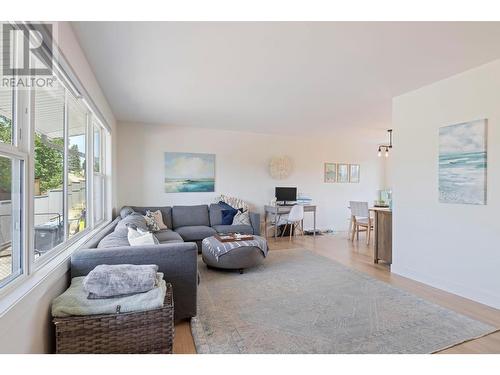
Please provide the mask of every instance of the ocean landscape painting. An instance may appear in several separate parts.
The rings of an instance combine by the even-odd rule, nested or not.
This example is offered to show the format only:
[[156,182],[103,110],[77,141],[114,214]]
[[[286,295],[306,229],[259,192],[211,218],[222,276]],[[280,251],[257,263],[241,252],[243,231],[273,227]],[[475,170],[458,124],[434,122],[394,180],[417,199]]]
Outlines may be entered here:
[[487,125],[486,120],[475,121],[439,128],[439,202],[444,203],[471,204],[486,205],[487,154]]
[[178,152],[165,152],[164,158],[165,166],[165,193],[194,192],[215,192],[215,154],[188,153]]

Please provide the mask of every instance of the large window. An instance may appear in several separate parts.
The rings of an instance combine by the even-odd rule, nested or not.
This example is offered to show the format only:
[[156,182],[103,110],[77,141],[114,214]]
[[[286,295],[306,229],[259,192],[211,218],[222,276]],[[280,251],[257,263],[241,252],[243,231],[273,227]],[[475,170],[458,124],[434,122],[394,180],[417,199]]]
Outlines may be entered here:
[[0,141],[7,144],[11,144],[13,139],[13,123],[12,119],[13,99],[13,91],[5,88],[0,88]]
[[93,130],[93,147],[94,155],[93,178],[93,183],[94,187],[93,191],[94,209],[94,224],[98,224],[104,220],[104,215],[105,201],[104,197],[105,187],[105,180],[103,158],[103,133],[104,131],[98,123],[94,122],[92,126]]
[[[81,100],[72,95],[60,82],[55,87],[35,89],[35,93],[34,178],[34,235],[35,259],[43,256],[75,236],[84,232],[91,224],[89,220],[89,207],[87,203],[89,190],[92,190],[93,200],[93,227],[103,222],[106,217],[105,202],[103,198],[105,193],[105,178],[102,161],[105,152],[103,140],[107,133],[97,120],[92,120],[92,113]],[[93,146],[93,155],[88,155],[88,146],[91,142]],[[93,175],[93,183],[87,178],[88,173]],[[88,159],[92,161],[91,166],[87,166]],[[88,188],[90,183],[93,184],[92,189]]]
[[[14,106],[15,100],[15,92],[13,88],[0,86],[0,288],[23,273],[22,265],[23,247],[22,209],[25,155],[17,147],[16,123]],[[3,47],[5,43],[3,31],[0,27],[0,51],[4,51]],[[3,66],[0,65],[0,78],[3,78]]]
[[21,183],[23,172],[23,161],[17,158],[4,156],[0,152],[0,287],[21,274],[22,270],[22,264],[21,260],[22,252],[21,221],[21,206],[22,202],[21,187]]
[[87,177],[86,169],[87,122],[87,113],[81,101],[76,100],[72,95],[68,95],[68,139],[67,162],[68,216],[68,236],[71,237],[87,228]]
[[[13,128],[14,124],[12,120],[13,118],[13,104],[14,102],[13,89],[8,87],[0,87],[0,142],[7,144],[13,144]],[[4,37],[2,28],[2,24],[0,22],[0,51],[4,51]],[[3,72],[1,69],[3,69],[3,64],[0,64],[0,73],[1,72],[0,77],[3,78]],[[2,55],[1,63],[5,57]]]
[[[3,288],[15,280],[22,280],[51,262],[62,251],[86,238],[92,231],[105,223],[111,216],[106,204],[108,173],[104,162],[109,152],[106,148],[111,136],[94,110],[90,99],[81,97],[75,84],[64,73],[60,65],[56,70],[53,84],[45,86],[7,88],[3,86],[4,78],[13,78],[4,75],[0,59],[0,294]],[[29,56],[40,66],[46,58]],[[10,52],[16,58],[22,57],[22,52],[15,50]],[[1,35],[2,27],[0,22],[0,46],[4,41]]]
[[64,174],[65,122],[65,90],[60,84],[53,88],[40,88],[35,90],[35,106],[34,163],[34,235],[35,257],[42,256],[64,241]]

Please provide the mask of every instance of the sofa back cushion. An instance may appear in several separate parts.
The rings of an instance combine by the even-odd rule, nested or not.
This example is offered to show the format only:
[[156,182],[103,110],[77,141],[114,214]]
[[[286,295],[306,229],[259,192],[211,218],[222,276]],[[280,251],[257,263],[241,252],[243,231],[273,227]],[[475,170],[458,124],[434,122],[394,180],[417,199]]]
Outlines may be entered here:
[[121,217],[118,217],[109,224],[101,231],[94,236],[85,243],[83,247],[88,248],[97,248],[99,244],[104,238],[113,233],[117,225],[121,219]]
[[118,222],[114,232],[118,233],[126,238],[128,233],[128,225],[139,228],[144,231],[149,231],[147,226],[146,221],[143,215],[137,212],[134,212]]
[[210,226],[219,225],[223,224],[222,223],[222,212],[221,212],[224,208],[218,204],[214,203],[210,205],[210,210],[209,214],[210,220]]
[[123,206],[120,211],[120,215],[119,216],[123,219],[134,212],[134,210],[129,206]]
[[118,231],[117,233],[116,231],[107,235],[98,243],[97,247],[100,248],[108,248],[119,247],[130,246],[126,233],[125,236],[122,231]]
[[171,229],[173,228],[172,219],[172,208],[168,206],[158,207],[150,207],[134,206],[130,206],[134,211],[140,213],[141,215],[145,215],[148,210],[152,212],[159,210],[161,211],[162,215],[163,221],[167,226],[170,230]]
[[174,229],[185,226],[210,226],[208,206],[206,205],[198,205],[196,206],[172,206],[172,215],[173,227]]

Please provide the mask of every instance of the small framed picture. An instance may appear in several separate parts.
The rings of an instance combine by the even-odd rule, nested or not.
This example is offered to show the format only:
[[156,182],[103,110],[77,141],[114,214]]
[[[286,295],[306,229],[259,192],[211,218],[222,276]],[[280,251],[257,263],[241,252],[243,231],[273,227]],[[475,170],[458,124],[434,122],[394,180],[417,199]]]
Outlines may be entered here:
[[337,171],[336,164],[334,163],[324,163],[324,182],[327,183],[335,183],[337,179]]
[[358,164],[350,164],[349,167],[349,182],[352,183],[359,183],[360,181],[360,165]]
[[339,164],[341,163],[337,164],[337,182],[341,183],[345,183],[349,182],[349,165],[347,164]]

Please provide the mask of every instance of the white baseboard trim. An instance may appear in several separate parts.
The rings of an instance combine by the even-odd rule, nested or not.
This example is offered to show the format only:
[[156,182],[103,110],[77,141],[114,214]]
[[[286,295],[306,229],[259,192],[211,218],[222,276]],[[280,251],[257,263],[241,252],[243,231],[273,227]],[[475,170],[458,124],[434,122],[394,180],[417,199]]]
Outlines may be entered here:
[[426,274],[420,271],[414,270],[408,267],[398,265],[396,262],[391,265],[391,272],[396,274],[445,291],[474,301],[500,310],[500,295],[491,294],[482,290],[471,288],[466,285],[453,283],[447,280]]

